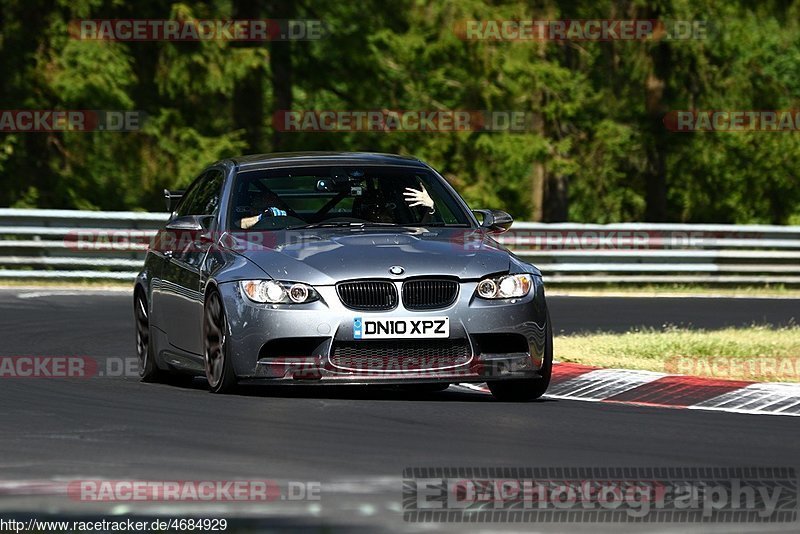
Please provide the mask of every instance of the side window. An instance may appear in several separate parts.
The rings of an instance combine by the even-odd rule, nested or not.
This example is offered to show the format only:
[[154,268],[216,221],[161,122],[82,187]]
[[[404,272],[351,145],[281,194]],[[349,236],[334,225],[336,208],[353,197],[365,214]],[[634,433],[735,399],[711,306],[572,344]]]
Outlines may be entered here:
[[176,215],[179,217],[189,215],[196,215],[197,200],[203,183],[208,175],[208,173],[204,173],[192,183],[184,195],[176,209]]
[[202,209],[202,214],[211,215],[216,215],[219,211],[221,196],[221,191],[224,178],[223,172],[219,170],[211,170],[209,175],[205,180],[206,187],[204,189],[199,201]]
[[177,216],[196,215],[211,215],[216,214],[219,208],[222,183],[225,175],[219,170],[211,170],[202,175],[199,179],[196,180],[187,192],[177,209]]

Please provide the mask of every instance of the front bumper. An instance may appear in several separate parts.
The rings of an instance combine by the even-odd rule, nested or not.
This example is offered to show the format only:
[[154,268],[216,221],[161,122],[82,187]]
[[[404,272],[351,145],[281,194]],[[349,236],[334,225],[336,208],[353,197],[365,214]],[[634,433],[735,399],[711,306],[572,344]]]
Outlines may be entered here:
[[[422,312],[406,310],[401,303],[396,309],[385,312],[351,311],[342,305],[333,286],[316,286],[321,301],[300,305],[275,305],[254,303],[242,295],[236,281],[218,285],[225,305],[229,328],[229,353],[236,375],[243,381],[268,381],[272,383],[314,384],[335,383],[358,384],[397,384],[443,382],[483,382],[489,380],[537,378],[543,365],[547,313],[543,288],[539,278],[535,288],[525,298],[499,301],[488,301],[474,297],[476,282],[461,282],[458,300],[449,308]],[[450,318],[450,340],[464,340],[468,348],[464,355],[446,365],[426,359],[402,358],[403,342],[397,339],[397,354],[376,355],[368,369],[349,366],[332,357],[334,347],[341,344],[365,343],[353,339],[353,318],[371,315],[386,317],[436,317],[446,315]],[[503,346],[504,335],[524,342]]]

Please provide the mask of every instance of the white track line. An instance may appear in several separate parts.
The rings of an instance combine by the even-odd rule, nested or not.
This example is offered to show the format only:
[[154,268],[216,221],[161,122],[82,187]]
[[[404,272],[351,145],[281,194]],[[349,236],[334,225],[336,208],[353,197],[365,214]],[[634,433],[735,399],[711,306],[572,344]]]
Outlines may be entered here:
[[[790,383],[755,383],[690,406],[674,406],[678,409],[702,410],[742,414],[800,416],[800,384]],[[553,399],[598,402],[667,376],[675,376],[657,372],[615,369],[598,369],[572,378],[563,382],[551,385],[544,397]],[[490,393],[485,384],[460,383],[451,385],[451,390],[469,393]]]
[[562,399],[592,401],[600,401],[659,379],[669,375],[657,372],[634,370],[606,369],[599,369],[578,376],[568,380],[551,386],[546,395],[551,398]]
[[88,289],[83,291],[61,290],[26,291],[17,294],[17,297],[21,299],[27,299],[48,297],[71,296],[117,296],[121,294],[132,294],[132,290],[108,290]]
[[800,384],[778,383],[756,383],[688,407],[690,409],[697,409],[719,411],[734,413],[779,415],[800,416]]

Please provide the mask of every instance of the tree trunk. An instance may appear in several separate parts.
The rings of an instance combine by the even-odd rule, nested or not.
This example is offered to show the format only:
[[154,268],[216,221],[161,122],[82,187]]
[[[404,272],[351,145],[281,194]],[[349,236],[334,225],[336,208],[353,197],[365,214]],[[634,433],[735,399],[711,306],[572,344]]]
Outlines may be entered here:
[[667,199],[666,162],[668,142],[662,120],[665,110],[663,103],[664,81],[654,73],[650,73],[646,82],[646,112],[649,123],[650,137],[647,150],[648,161],[645,173],[646,185],[645,193],[646,197],[646,210],[645,217],[648,222],[663,222],[667,220]]
[[[542,220],[546,222],[564,222],[568,220],[568,179],[563,175],[545,171],[544,190],[544,204],[542,214]],[[549,3],[546,20],[559,18],[572,19],[576,17],[575,6],[568,2],[558,5]],[[552,140],[553,144],[557,143],[561,136],[558,124],[542,121],[542,135],[546,138]],[[572,46],[561,46],[562,64],[567,68],[575,70],[575,58]],[[542,61],[547,61],[545,54],[545,47],[540,47],[540,57]],[[550,157],[557,157],[554,150]]]
[[[56,102],[40,83],[33,67],[36,61],[37,49],[49,46],[47,31],[48,22],[56,8],[41,0],[26,2],[5,2],[0,12],[0,109],[19,109],[23,107],[46,109],[57,107]],[[18,138],[15,156],[4,163],[4,170],[0,177],[0,206],[6,206],[17,200],[31,188],[35,188],[39,195],[38,206],[51,208],[72,208],[66,199],[65,190],[69,185],[60,182],[50,166],[54,160],[63,165],[63,160],[50,141],[55,137],[62,137],[60,132],[46,133],[31,133],[11,136]]]
[[[247,145],[247,151],[251,153],[265,152],[264,140],[264,68],[255,68],[248,71],[241,79],[236,81],[233,93],[233,118],[234,128],[245,130],[244,139]],[[256,19],[263,18],[262,0],[233,0],[233,19]],[[261,47],[264,43],[256,42],[247,42],[238,44],[250,47]]]
[[546,172],[544,163],[538,161],[533,164],[532,178],[531,199],[532,209],[531,220],[538,222],[543,221],[544,215],[544,193],[546,176]]
[[[531,203],[532,211],[530,220],[540,222],[544,220],[545,200],[545,195],[547,176],[544,160],[533,161],[533,167],[531,177]],[[542,114],[537,112],[533,114],[534,118],[533,128],[536,134],[544,138],[545,134]]]
[[[293,82],[292,77],[293,72],[292,61],[292,41],[273,41],[270,45],[270,60],[271,82],[273,99],[272,104],[272,113],[283,110],[291,110],[293,104],[292,91]],[[293,0],[272,0],[269,4],[269,17],[275,19],[291,19],[295,17],[295,4]],[[272,151],[283,151],[288,150],[287,133],[274,130],[272,140]]]
[[[645,129],[650,135],[646,146],[648,163],[645,172],[645,198],[646,202],[645,219],[649,222],[667,222],[667,199],[666,162],[669,140],[663,122],[663,116],[668,111],[665,79],[669,72],[670,54],[668,46],[664,41],[656,44],[643,43],[643,46],[648,47],[647,58],[649,67],[644,87],[645,107],[647,125]],[[648,19],[658,19],[662,15],[656,7],[644,15]]]
[[568,220],[568,185],[566,177],[550,173],[546,182],[545,197],[546,201],[544,209],[543,218],[544,222],[564,222]]

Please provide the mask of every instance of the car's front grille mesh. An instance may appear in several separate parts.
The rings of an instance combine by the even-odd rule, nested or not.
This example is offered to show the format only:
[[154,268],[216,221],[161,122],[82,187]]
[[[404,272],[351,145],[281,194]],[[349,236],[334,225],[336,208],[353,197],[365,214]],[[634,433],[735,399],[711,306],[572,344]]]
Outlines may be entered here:
[[419,310],[443,308],[450,306],[456,299],[458,291],[458,283],[452,280],[432,279],[425,280],[414,280],[406,281],[402,287],[402,295],[404,307],[408,309]]
[[398,300],[397,289],[393,283],[386,281],[356,281],[340,283],[336,286],[339,297],[343,304],[350,309],[371,311],[372,310],[390,310],[396,307]]
[[471,349],[467,339],[430,339],[428,340],[379,340],[335,341],[332,348],[330,360],[335,367],[350,371],[393,372],[416,372],[446,368],[465,364],[469,362],[471,357]]

